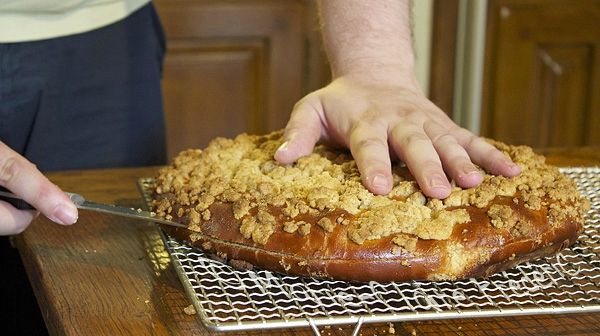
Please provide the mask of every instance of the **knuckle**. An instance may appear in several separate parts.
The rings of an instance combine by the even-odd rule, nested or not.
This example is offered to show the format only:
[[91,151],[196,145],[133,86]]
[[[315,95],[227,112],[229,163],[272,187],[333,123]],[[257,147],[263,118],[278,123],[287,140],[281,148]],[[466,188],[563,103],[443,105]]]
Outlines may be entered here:
[[486,141],[485,138],[478,136],[473,134],[469,139],[470,140],[470,144],[474,146],[475,147],[480,148],[488,152],[490,151],[494,151],[497,149],[496,148]]
[[415,146],[421,146],[425,144],[429,144],[431,143],[431,139],[425,134],[421,132],[413,131],[404,135],[400,140],[400,142],[402,146],[407,148]]
[[455,137],[460,144],[465,148],[472,148],[474,143],[477,142],[478,137],[465,128],[456,125],[449,129],[449,133],[454,134]]
[[466,135],[463,141],[464,142],[463,146],[468,150],[473,150],[479,141],[483,141],[480,138],[474,135]]
[[298,113],[302,111],[302,109],[301,108],[305,106],[307,102],[307,97],[303,97],[294,104],[292,111],[294,111],[294,113]]
[[439,161],[434,159],[426,159],[421,162],[418,163],[420,168],[423,172],[423,174],[429,176],[431,175],[443,173],[443,171]]
[[0,161],[0,183],[7,183],[13,180],[18,173],[20,169],[19,168],[19,161],[17,157],[13,156],[9,156]]
[[369,147],[367,148],[380,147],[387,147],[387,137],[385,132],[380,132],[380,130],[372,125],[363,121],[357,121],[353,126],[350,135],[350,141],[351,147],[358,148],[362,148]]
[[448,133],[444,133],[437,136],[433,139],[432,140],[433,143],[438,146],[451,145],[457,144],[455,137]]
[[493,147],[486,150],[483,156],[483,165],[489,169],[494,170],[503,162],[506,161],[506,156],[494,148]]
[[382,111],[369,109],[370,110],[365,110],[361,115],[355,116],[354,123],[354,127],[373,130],[383,131],[387,131],[391,123],[391,119],[381,112]]
[[448,131],[457,135],[457,137],[473,137],[475,136],[472,132],[465,128],[455,124],[454,124],[449,127]]
[[51,199],[53,194],[53,184],[44,184],[46,183],[38,185],[34,188],[35,192],[32,197],[31,202],[35,204],[40,204],[40,205],[44,204],[43,200]]
[[295,121],[299,118],[301,118],[307,114],[307,113],[311,113],[314,110],[312,106],[305,100],[303,100],[307,98],[302,98],[304,99],[299,101],[293,106],[292,111],[290,117],[290,121]]
[[288,123],[288,124],[285,129],[285,135],[288,137],[292,136],[290,135],[302,134],[302,127],[300,124],[292,123]]
[[510,157],[506,154],[502,152],[495,148],[492,149],[493,153],[490,156],[494,158],[494,162],[495,162],[498,164],[503,164],[509,161],[511,161]]
[[384,113],[379,109],[375,109],[371,108],[366,110],[361,114],[360,118],[360,123],[371,126],[381,126],[381,125],[386,123],[384,116]]
[[386,147],[387,145],[386,141],[381,138],[377,137],[370,137],[366,138],[362,138],[356,141],[354,144],[355,147],[361,148],[366,149],[364,148],[382,147]]

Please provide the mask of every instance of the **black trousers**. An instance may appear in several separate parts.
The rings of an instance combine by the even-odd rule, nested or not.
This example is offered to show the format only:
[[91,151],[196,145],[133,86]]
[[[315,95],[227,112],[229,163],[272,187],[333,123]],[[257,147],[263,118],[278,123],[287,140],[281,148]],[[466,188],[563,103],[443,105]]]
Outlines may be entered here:
[[[121,21],[90,32],[64,37],[32,42],[0,44],[0,140],[29,159],[43,171],[164,164],[166,158],[164,122],[160,86],[160,76],[165,47],[164,36],[154,8],[149,4]],[[8,239],[4,236],[0,241],[0,312],[0,323],[5,333],[7,327],[13,327],[17,333],[25,335],[46,334],[41,316],[17,251],[8,244]]]

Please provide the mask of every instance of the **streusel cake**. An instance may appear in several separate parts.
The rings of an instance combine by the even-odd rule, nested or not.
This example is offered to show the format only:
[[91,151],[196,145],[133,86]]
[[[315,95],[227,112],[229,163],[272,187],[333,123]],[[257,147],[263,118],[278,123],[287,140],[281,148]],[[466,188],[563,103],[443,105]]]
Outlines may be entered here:
[[264,135],[240,135],[234,139],[216,138],[205,150],[193,149],[184,151],[158,173],[153,208],[159,216],[187,224],[189,229],[164,228],[171,234],[217,258],[243,268],[255,267],[290,274],[358,281],[393,281],[417,279],[442,280],[486,276],[524,261],[554,253],[574,243],[582,229],[589,202],[580,196],[573,181],[561,174],[557,168],[544,164],[544,158],[525,146],[510,146],[496,141],[490,141],[523,169],[517,177],[485,175],[482,185],[470,189],[454,188],[450,196],[443,200],[425,197],[405,166],[399,163],[393,167],[393,190],[386,196],[373,195],[363,186],[357,166],[348,152],[319,145],[311,155],[302,158],[292,165],[281,166],[272,157],[282,141],[282,131]]

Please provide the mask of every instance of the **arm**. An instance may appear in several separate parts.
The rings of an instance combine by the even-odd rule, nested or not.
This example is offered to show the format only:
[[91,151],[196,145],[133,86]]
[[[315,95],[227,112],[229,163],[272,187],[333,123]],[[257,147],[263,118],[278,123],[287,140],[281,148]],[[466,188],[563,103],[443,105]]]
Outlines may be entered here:
[[[67,225],[72,224],[76,221],[78,216],[76,207],[58,187],[52,183],[31,163],[0,141],[0,184],[22,198],[56,223]],[[7,203],[0,200],[0,235],[18,234],[26,228],[37,214],[31,211],[18,210]]]
[[275,154],[276,160],[284,164],[293,162],[300,157],[311,153],[317,141],[324,140],[349,147],[361,173],[364,185],[373,193],[386,194],[392,189],[391,161],[395,156],[405,162],[425,194],[430,197],[445,198],[452,191],[446,173],[462,187],[472,187],[481,183],[482,177],[473,162],[494,174],[514,176],[521,170],[499,151],[479,137],[458,126],[442,111],[425,97],[414,75],[414,57],[412,48],[408,0],[328,0],[319,2],[324,42],[332,70],[333,80],[331,84],[306,96],[296,104],[285,131],[285,142]]

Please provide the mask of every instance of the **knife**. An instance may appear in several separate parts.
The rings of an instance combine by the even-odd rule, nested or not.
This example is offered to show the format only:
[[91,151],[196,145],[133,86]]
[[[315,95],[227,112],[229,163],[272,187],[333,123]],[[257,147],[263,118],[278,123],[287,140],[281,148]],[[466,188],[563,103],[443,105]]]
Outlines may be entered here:
[[[147,221],[179,227],[183,228],[187,228],[187,225],[167,220],[157,217],[155,213],[143,210],[113,205],[98,203],[86,200],[83,196],[75,193],[65,192],[65,193],[76,206],[78,209],[94,211]],[[0,187],[0,199],[9,203],[19,210],[36,210],[35,208],[18,196],[8,191],[7,189]]]

